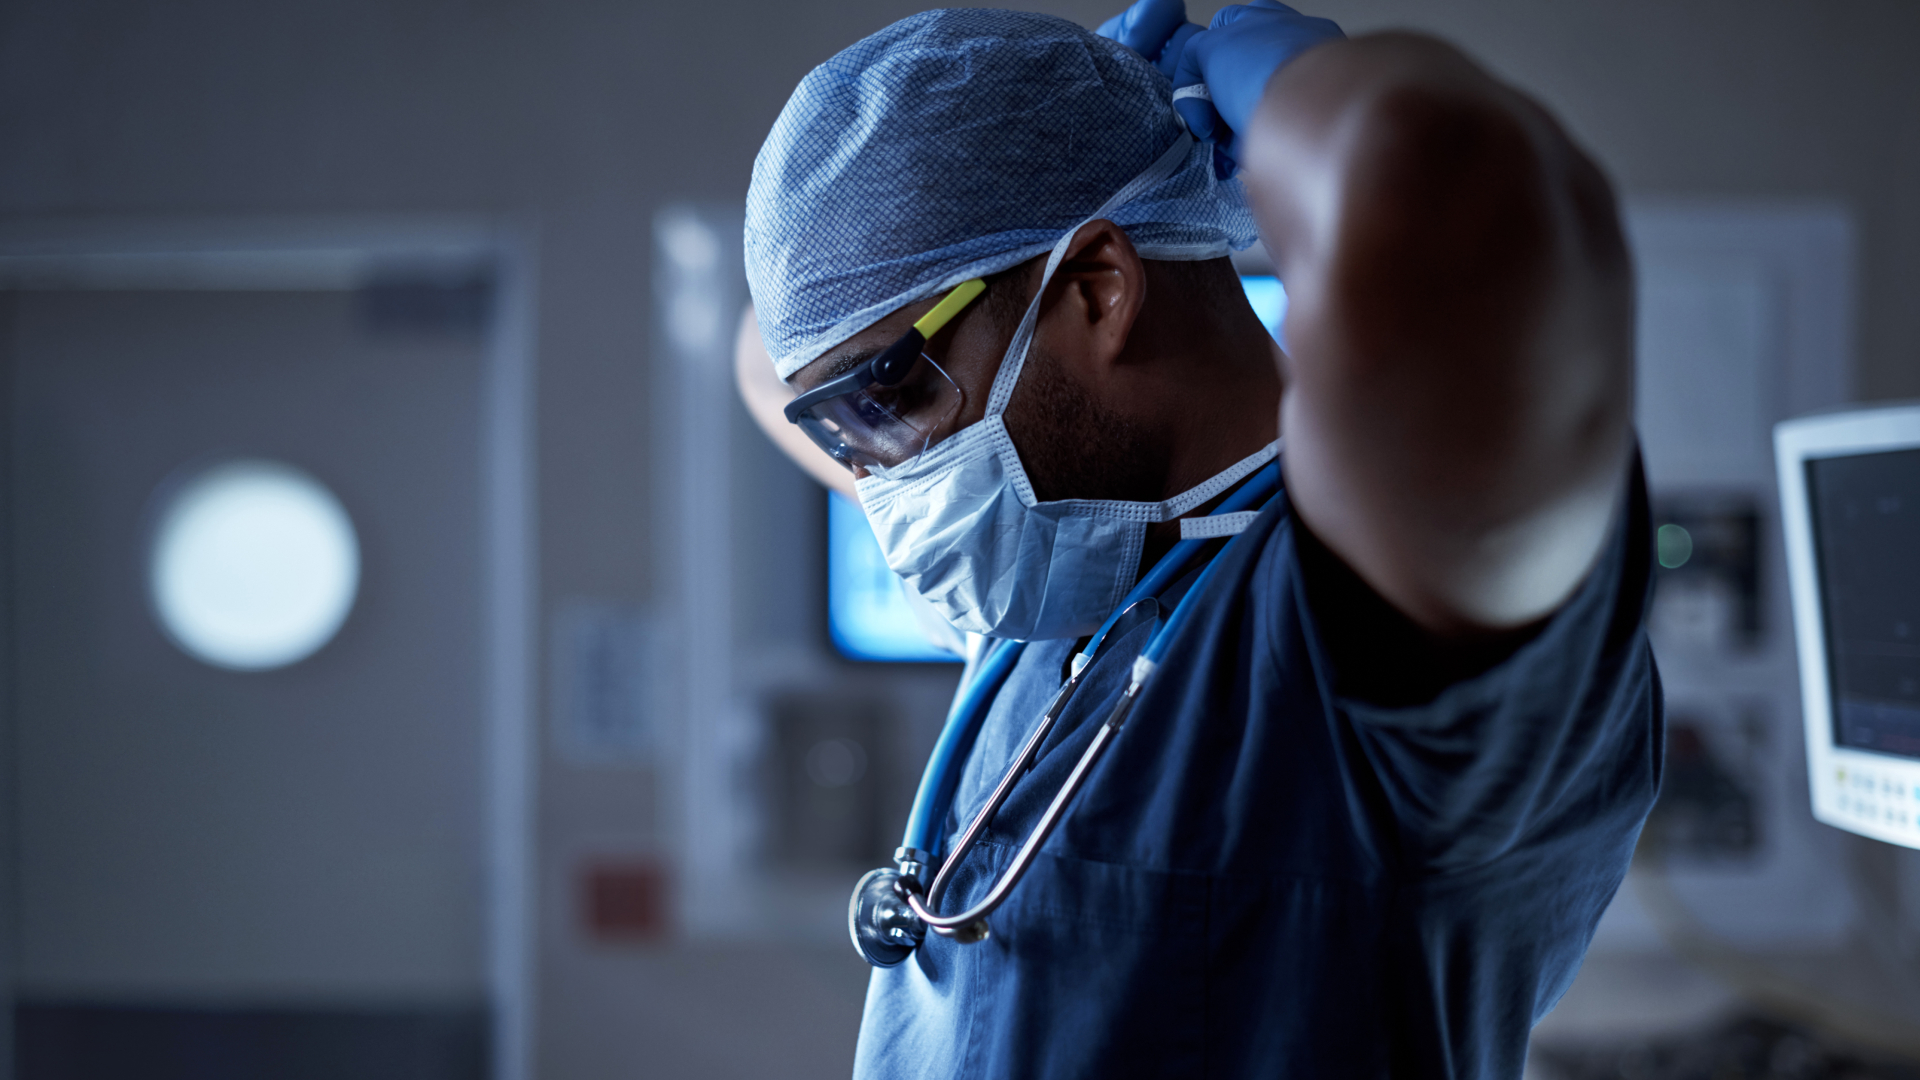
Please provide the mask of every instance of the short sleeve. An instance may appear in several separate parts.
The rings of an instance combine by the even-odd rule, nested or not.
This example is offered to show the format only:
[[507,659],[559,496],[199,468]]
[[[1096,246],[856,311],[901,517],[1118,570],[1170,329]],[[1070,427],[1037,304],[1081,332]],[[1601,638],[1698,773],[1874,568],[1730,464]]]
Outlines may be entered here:
[[1636,457],[1606,547],[1573,597],[1542,625],[1523,636],[1464,649],[1446,647],[1399,613],[1295,520],[1297,592],[1315,666],[1336,718],[1363,756],[1400,856],[1429,870],[1444,871],[1481,865],[1524,846],[1553,843],[1623,815],[1645,815],[1644,793],[1658,789],[1660,704],[1658,682],[1642,625],[1651,583],[1651,539],[1644,476]]

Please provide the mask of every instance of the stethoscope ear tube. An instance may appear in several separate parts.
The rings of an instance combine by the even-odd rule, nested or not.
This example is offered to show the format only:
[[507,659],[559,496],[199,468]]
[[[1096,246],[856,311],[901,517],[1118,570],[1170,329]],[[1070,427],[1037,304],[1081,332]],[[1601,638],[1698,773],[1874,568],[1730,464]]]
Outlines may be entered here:
[[983,717],[995,694],[1010,675],[1026,643],[1008,640],[995,643],[981,662],[980,669],[956,699],[928,761],[910,813],[902,846],[933,854],[939,850],[939,833],[959,779],[958,762],[964,761],[980,728],[978,722],[966,722],[970,716]]

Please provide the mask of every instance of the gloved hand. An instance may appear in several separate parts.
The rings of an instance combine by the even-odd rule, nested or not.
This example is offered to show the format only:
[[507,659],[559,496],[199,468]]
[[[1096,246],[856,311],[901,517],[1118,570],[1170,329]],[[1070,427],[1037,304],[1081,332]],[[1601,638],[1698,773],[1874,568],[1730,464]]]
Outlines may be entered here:
[[1157,66],[1170,80],[1174,77],[1178,59],[1187,40],[1202,31],[1202,27],[1187,20],[1183,0],[1138,0],[1132,6],[1102,24],[1095,32],[1132,49]]
[[[1181,39],[1173,64],[1174,105],[1196,137],[1212,141],[1216,173],[1223,179],[1235,172],[1243,158],[1240,140],[1269,83],[1279,68],[1314,46],[1346,36],[1332,20],[1306,16],[1274,0],[1251,0],[1249,4],[1228,6],[1217,13],[1209,28]],[[1143,0],[1119,19],[1123,20],[1154,0]],[[1163,49],[1161,64],[1174,49]],[[1146,26],[1144,15],[1136,24]]]

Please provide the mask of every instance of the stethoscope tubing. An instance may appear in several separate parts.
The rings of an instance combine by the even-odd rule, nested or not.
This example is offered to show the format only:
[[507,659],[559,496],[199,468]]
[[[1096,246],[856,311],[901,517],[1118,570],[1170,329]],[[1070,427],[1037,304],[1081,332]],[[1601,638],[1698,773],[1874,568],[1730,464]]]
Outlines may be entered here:
[[964,760],[970,751],[991,702],[1010,675],[1026,643],[1004,639],[994,643],[981,660],[979,671],[955,699],[924,770],[901,845],[928,854],[935,852],[945,807],[950,804],[961,773],[954,763]]
[[[937,853],[946,816],[960,777],[960,763],[965,761],[996,695],[1011,673],[1027,643],[1003,639],[994,643],[981,659],[979,670],[956,697],[929,758],[916,792],[901,845],[903,851],[919,852],[919,862],[931,859]],[[1178,541],[1149,571],[1080,652],[1088,659],[1096,655],[1118,620],[1141,598],[1158,595],[1184,573],[1211,540],[1194,539]],[[1239,512],[1264,501],[1279,488],[1280,464],[1276,460],[1260,468],[1214,510],[1215,514]]]
[[[1181,541],[1135,589],[1127,604],[1113,614],[1077,657],[1068,681],[1060,688],[1001,780],[942,864],[924,899],[912,887],[902,890],[903,898],[918,918],[937,933],[975,942],[986,935],[985,918],[998,908],[1026,873],[1076,795],[1124,725],[1169,646],[1191,616],[1194,605],[1186,602],[1203,594],[1228,547],[1238,540],[1236,536],[1210,561],[1134,663],[1129,684],[1008,866],[981,900],[962,913],[943,917],[934,910],[954,869],[973,846],[1020,776],[1024,775],[1081,680],[1081,675],[1115,626],[1145,605],[1148,618],[1157,617],[1158,603],[1153,596],[1181,574],[1206,541]],[[1221,506],[1217,513],[1233,512],[1273,492],[1278,487],[1277,464],[1271,477],[1262,475]]]
[[[932,912],[933,896],[925,903],[910,890],[904,898],[914,914],[937,933],[977,940],[985,935],[984,919],[999,907],[1028,870],[1074,798],[1128,718],[1145,682],[1136,678],[1096,733],[1007,869],[978,903],[957,915],[942,916]],[[934,884],[942,889],[952,869],[970,849],[982,828],[971,828],[945,863]],[[1002,785],[1009,788],[1019,773],[1010,770]],[[976,820],[976,825],[983,827],[989,815],[983,812]],[[1035,746],[1044,734],[1029,741]]]
[[[1076,656],[1070,677],[1060,688],[992,793],[953,847],[954,853],[963,854],[970,850],[1019,780],[1030,768],[1041,746],[1077,689],[1090,662],[1092,651],[1088,650]],[[926,908],[936,908],[954,869],[959,865],[960,858],[950,858],[942,862],[933,882],[927,891]],[[1148,596],[1139,599],[1121,610],[1123,620],[1130,613],[1139,613],[1134,621],[1158,619],[1159,605],[1155,598]]]

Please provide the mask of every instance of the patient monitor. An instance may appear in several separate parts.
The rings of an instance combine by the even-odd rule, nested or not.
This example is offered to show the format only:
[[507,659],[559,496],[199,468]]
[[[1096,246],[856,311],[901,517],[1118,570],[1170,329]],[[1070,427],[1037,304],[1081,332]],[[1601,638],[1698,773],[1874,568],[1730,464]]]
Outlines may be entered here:
[[1800,672],[1813,814],[1827,824],[1906,847],[1920,848],[1920,404],[1821,415],[1782,422],[1774,432]]

